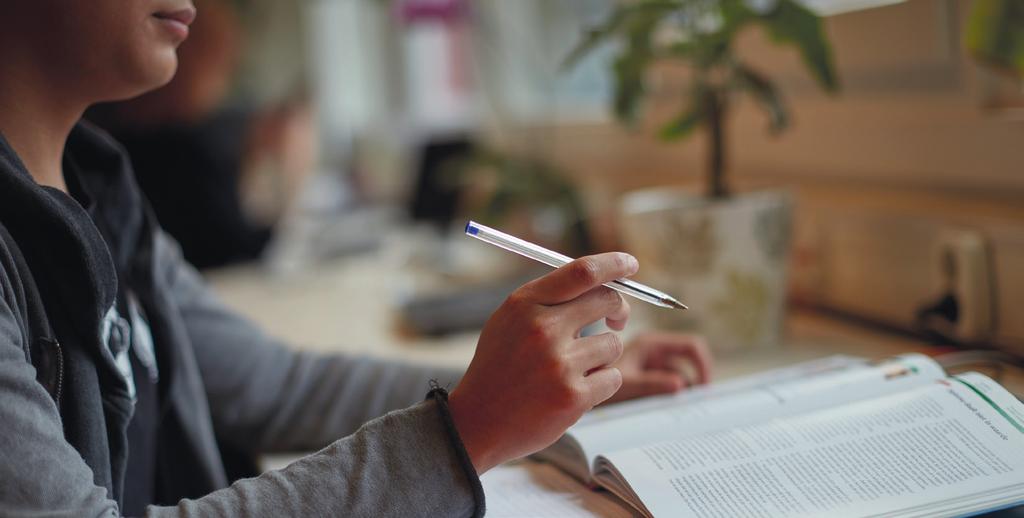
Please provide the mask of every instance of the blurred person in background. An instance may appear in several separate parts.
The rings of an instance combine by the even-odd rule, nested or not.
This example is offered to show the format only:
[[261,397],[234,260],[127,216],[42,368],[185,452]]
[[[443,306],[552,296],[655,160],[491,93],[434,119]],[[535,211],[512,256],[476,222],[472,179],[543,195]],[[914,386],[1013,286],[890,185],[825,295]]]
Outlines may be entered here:
[[[630,313],[625,300],[600,284],[636,273],[639,264],[627,254],[609,253],[581,258],[517,289],[487,322],[466,372],[422,367],[362,357],[295,352],[222,305],[153,218],[136,185],[128,156],[112,138],[79,119],[91,104],[129,98],[169,82],[177,66],[176,48],[187,36],[196,11],[188,0],[5,1],[0,44],[0,481],[0,516],[480,516],[486,509],[479,476],[498,464],[548,447],[585,412],[603,402],[678,390],[688,383],[672,367],[676,359],[690,362],[705,382],[711,361],[701,341],[676,335],[645,334],[626,349],[613,332],[580,338],[580,328],[599,319],[621,331]],[[320,450],[281,469],[231,483],[221,454],[228,449],[249,453]],[[431,378],[439,385],[456,384],[451,394],[436,386],[423,398]]]
[[189,38],[178,48],[179,68],[169,84],[131,100],[101,104],[89,110],[87,118],[109,132],[128,151],[139,186],[152,207],[162,228],[178,241],[188,262],[201,269],[217,267],[258,258],[271,238],[274,226],[294,197],[304,177],[314,167],[316,134],[309,105],[301,96],[267,108],[228,100],[240,53],[242,30],[234,6],[227,0],[198,0],[195,5],[203,12],[190,29]]

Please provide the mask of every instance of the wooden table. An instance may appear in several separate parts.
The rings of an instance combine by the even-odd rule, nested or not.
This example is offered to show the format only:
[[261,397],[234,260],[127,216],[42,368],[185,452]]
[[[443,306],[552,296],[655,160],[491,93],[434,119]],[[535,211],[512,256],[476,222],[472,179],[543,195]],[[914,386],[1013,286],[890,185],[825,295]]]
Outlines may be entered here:
[[[397,330],[394,308],[421,274],[382,259],[380,254],[368,254],[325,263],[296,274],[276,276],[257,266],[246,266],[217,272],[208,276],[210,283],[228,305],[262,325],[271,333],[298,347],[322,352],[341,351],[420,361],[449,366],[466,366],[472,357],[477,337],[477,332],[461,333],[440,338],[402,336]],[[828,317],[805,312],[794,312],[788,317],[786,337],[780,348],[753,350],[717,359],[716,370],[720,377],[728,377],[816,357],[839,353],[872,357],[884,357],[903,352],[929,350],[922,342],[865,328]],[[641,330],[645,326],[640,317],[630,322],[630,330]]]

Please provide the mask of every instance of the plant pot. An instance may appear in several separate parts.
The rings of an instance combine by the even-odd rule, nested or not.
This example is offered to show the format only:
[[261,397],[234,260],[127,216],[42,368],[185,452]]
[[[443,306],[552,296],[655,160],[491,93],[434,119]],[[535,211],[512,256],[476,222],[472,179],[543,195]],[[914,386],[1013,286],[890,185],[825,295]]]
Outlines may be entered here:
[[689,310],[668,310],[642,304],[632,304],[654,327],[701,333],[717,352],[730,352],[775,346],[780,342],[785,308],[787,267],[791,239],[793,196],[787,191],[762,191],[737,195],[727,199],[713,200],[674,188],[661,188],[627,193],[620,204],[623,238],[626,249],[637,257],[641,265],[638,279],[674,296],[689,306]]

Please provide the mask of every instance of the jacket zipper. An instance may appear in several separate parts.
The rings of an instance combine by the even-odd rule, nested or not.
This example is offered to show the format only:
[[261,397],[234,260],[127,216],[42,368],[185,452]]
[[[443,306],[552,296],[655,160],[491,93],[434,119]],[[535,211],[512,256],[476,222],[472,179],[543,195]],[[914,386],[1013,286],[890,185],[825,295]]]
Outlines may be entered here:
[[64,365],[63,353],[61,345],[55,338],[52,342],[56,350],[57,362],[57,381],[55,391],[55,397],[58,410],[61,406],[63,383]]

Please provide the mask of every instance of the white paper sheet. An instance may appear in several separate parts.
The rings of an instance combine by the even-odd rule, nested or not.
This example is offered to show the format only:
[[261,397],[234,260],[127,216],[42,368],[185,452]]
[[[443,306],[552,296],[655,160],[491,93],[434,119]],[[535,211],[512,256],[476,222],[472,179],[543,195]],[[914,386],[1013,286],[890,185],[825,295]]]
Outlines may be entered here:
[[626,506],[608,494],[591,490],[549,464],[525,461],[518,463],[499,466],[485,473],[481,478],[485,493],[488,518],[535,518],[548,517],[571,518],[628,518],[636,515]]

